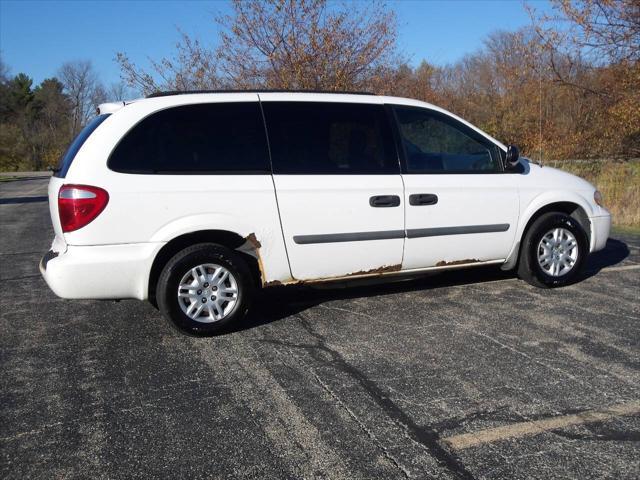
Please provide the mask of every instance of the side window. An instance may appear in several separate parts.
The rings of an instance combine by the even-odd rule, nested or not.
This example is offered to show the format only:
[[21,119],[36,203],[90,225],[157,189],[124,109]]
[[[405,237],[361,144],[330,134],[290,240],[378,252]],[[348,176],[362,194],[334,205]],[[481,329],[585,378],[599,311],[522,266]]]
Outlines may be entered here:
[[110,114],[104,114],[96,117],[86,125],[69,146],[65,153],[60,159],[57,167],[54,172],[54,176],[60,178],[65,178],[66,175],[77,153],[87,140],[109,115]]
[[376,174],[399,173],[399,164],[388,119],[383,106],[379,105],[314,102],[262,102],[269,135],[274,173],[281,174]]
[[408,173],[443,173],[450,172],[461,173],[468,172],[486,173],[502,171],[498,148],[476,132],[452,118],[441,113],[419,108],[405,107],[394,107],[406,155],[407,169]]
[[118,172],[131,173],[184,174],[270,173],[269,157],[264,126],[258,102],[243,102],[239,103],[216,103],[179,106],[157,112],[142,120],[128,132],[112,152],[108,162],[109,168]]

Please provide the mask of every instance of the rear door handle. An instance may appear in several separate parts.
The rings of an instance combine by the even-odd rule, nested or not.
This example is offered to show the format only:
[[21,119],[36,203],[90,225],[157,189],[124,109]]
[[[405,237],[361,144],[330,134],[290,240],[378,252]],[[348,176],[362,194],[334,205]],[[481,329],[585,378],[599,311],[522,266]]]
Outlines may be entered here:
[[379,208],[382,207],[396,207],[400,205],[400,197],[396,195],[380,195],[378,196],[374,196],[370,197],[369,202],[370,206]]
[[409,201],[410,205],[414,206],[429,205],[434,205],[438,203],[438,199],[437,195],[425,193],[426,194],[413,194],[409,196]]

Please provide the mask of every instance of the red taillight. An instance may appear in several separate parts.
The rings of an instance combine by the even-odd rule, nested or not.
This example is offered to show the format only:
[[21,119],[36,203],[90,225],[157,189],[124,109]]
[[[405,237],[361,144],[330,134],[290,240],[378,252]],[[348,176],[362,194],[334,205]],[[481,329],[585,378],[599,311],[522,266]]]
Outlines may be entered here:
[[63,185],[60,189],[58,197],[58,210],[63,233],[71,232],[79,229],[87,225],[99,215],[104,209],[108,203],[109,197],[108,193],[103,189],[97,187],[84,185]]

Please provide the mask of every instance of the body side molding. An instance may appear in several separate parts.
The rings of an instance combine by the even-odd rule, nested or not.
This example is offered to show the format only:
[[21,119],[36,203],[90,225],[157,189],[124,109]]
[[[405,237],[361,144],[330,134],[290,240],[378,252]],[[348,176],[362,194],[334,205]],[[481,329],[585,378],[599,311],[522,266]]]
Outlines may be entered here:
[[493,224],[489,225],[479,225],[448,227],[426,228],[420,229],[396,230],[365,232],[357,232],[326,234],[297,235],[292,238],[296,244],[308,244],[331,243],[361,241],[380,240],[404,238],[416,238],[437,236],[466,234],[489,233],[502,232],[506,231],[510,228],[510,224]]
[[452,235],[502,232],[506,231],[510,228],[510,224],[493,224],[489,225],[475,225],[467,226],[445,227],[414,229],[407,230],[407,239],[416,238],[438,236]]
[[293,239],[296,244],[310,244],[325,243],[348,242],[358,241],[379,240],[405,238],[405,230],[390,230],[388,231],[358,232],[329,234],[301,235],[294,236]]

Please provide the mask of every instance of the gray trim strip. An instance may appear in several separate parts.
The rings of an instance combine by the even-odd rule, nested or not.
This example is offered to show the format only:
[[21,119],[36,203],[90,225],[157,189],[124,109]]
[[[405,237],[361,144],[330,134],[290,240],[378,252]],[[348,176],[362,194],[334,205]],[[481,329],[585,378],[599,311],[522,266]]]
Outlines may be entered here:
[[374,240],[395,239],[404,238],[405,234],[404,230],[391,230],[389,231],[360,232],[329,234],[305,235],[294,236],[293,239],[296,244],[310,244],[325,243],[344,242],[363,241]]
[[412,229],[407,230],[407,238],[414,238],[438,236],[482,233],[503,232],[508,230],[510,226],[509,224],[493,224],[491,225],[477,225],[467,226],[445,227],[434,228]]
[[294,236],[293,239],[296,244],[307,244],[330,243],[377,240],[405,238],[416,238],[437,236],[467,234],[481,233],[502,232],[506,231],[510,228],[510,224],[494,224],[492,225],[481,225],[469,226],[411,229],[406,231],[406,236],[404,230],[397,230],[366,232],[358,232],[331,234],[303,235]]

